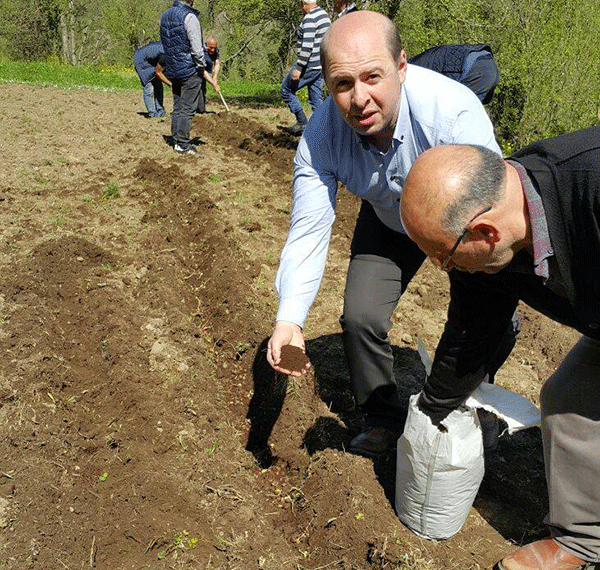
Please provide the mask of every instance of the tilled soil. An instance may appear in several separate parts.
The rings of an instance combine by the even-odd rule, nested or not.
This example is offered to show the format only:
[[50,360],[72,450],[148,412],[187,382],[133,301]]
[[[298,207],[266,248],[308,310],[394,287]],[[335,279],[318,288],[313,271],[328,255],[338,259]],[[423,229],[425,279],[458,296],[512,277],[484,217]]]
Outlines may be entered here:
[[[275,375],[263,357],[278,302],[272,285],[289,220],[291,165],[297,140],[276,128],[292,119],[281,107],[234,108],[227,113],[214,101],[206,115],[195,117],[192,132],[204,154],[200,158],[176,155],[165,142],[170,130],[168,119],[144,119],[141,94],[62,90],[2,84],[2,138],[0,142],[0,346],[4,355],[0,365],[0,567],[13,570],[190,568],[199,569],[279,569],[488,568],[514,546],[542,536],[547,500],[538,428],[501,438],[500,449],[486,460],[486,476],[464,528],[449,541],[433,542],[417,538],[394,517],[394,455],[375,462],[345,452],[346,444],[362,427],[351,396],[338,323],[350,240],[358,203],[342,190],[324,284],[305,329],[312,372],[301,380]],[[447,305],[447,277],[425,263],[399,305],[392,335],[398,381],[405,396],[419,391],[425,375],[415,348],[420,335],[432,352],[442,329]],[[522,307],[523,329],[517,348],[498,376],[498,383],[537,402],[539,388],[578,336]]]

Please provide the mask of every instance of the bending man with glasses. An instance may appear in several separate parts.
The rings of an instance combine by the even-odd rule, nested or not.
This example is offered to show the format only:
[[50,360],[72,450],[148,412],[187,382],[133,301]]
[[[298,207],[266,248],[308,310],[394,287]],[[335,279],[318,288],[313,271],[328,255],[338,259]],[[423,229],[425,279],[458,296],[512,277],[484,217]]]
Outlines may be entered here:
[[[388,334],[391,328],[391,318],[400,297],[426,257],[405,233],[400,220],[398,207],[406,175],[417,156],[427,148],[450,143],[480,144],[500,155],[492,125],[480,101],[470,89],[433,71],[408,64],[396,26],[383,15],[368,11],[354,11],[335,21],[326,33],[321,45],[321,66],[330,95],[313,114],[299,143],[294,162],[293,200],[289,235],[282,253],[276,283],[279,294],[279,307],[276,324],[268,346],[267,357],[273,368],[285,374],[301,375],[308,369],[292,370],[281,357],[282,347],[289,345],[304,349],[303,325],[322,280],[333,222],[339,181],[362,201],[353,238],[341,322],[345,349],[356,403],[365,414],[366,430],[349,442],[348,449],[355,454],[378,456],[394,446],[406,418],[407,402],[400,400],[393,372],[393,355]],[[510,334],[490,369],[491,377],[512,348],[515,334]]]
[[407,233],[426,254],[450,271],[451,298],[446,326],[435,355],[432,370],[419,399],[420,408],[436,423],[465,401],[487,373],[487,359],[497,348],[520,300],[556,321],[575,329],[583,335],[540,391],[542,439],[550,509],[545,521],[553,536],[522,547],[499,563],[500,570],[572,570],[600,561],[600,239],[600,126],[536,143],[513,154],[506,162],[487,148],[451,145],[428,150],[415,161],[405,184],[400,210]]

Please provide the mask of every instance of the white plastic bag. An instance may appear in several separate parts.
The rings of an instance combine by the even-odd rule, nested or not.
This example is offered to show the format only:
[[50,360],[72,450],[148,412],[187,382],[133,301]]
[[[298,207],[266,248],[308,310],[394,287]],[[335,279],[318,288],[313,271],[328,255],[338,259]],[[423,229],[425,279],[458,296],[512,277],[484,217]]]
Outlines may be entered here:
[[481,383],[464,404],[473,408],[482,408],[492,412],[507,422],[507,432],[511,434],[522,429],[540,425],[541,417],[539,409],[531,402],[522,396],[505,389],[495,384]]
[[417,535],[431,539],[447,539],[458,532],[464,523],[484,475],[484,460],[482,439],[478,416],[474,409],[462,407],[449,414],[442,422],[445,432],[432,424],[431,419],[417,408],[418,394],[411,397],[405,429],[397,444],[396,494],[395,498],[397,514],[401,521]]
[[[464,523],[478,490],[484,474],[484,460],[481,428],[476,410],[480,407],[493,412],[507,422],[509,434],[540,423],[540,411],[525,398],[494,385],[481,383],[464,405],[447,416],[442,423],[446,432],[433,425],[428,416],[420,411],[416,403],[419,395],[412,396],[404,432],[397,442],[396,509],[400,520],[419,536],[431,539],[447,539],[457,533]],[[418,349],[428,377],[431,371],[432,360],[427,351],[423,340],[418,337]]]

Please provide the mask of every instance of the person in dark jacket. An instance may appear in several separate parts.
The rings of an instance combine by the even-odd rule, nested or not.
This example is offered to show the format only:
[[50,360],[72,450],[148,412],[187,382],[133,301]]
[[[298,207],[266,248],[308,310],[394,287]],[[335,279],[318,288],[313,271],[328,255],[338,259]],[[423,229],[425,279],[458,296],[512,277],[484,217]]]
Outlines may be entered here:
[[167,61],[166,69],[173,85],[173,110],[171,124],[171,131],[174,151],[184,154],[200,154],[191,142],[190,135],[192,120],[198,105],[201,92],[201,83],[205,68],[204,49],[201,26],[198,17],[198,11],[193,8],[194,0],[175,0],[172,7],[165,11],[161,16],[160,33]]
[[134,67],[140,79],[143,89],[143,98],[148,114],[148,118],[162,117],[166,114],[163,103],[163,82],[170,86],[170,82],[162,72],[166,63],[166,59],[161,41],[154,41],[138,49],[134,54]]
[[483,104],[489,103],[492,98],[500,77],[500,72],[494,60],[490,46],[486,44],[451,44],[433,47],[419,54],[409,58],[408,62],[443,74],[469,87],[478,97]]
[[600,126],[531,144],[502,162],[498,155],[482,147],[447,145],[425,151],[414,163],[405,183],[400,210],[406,232],[435,264],[450,272],[451,296],[446,325],[436,352],[431,373],[419,398],[419,407],[437,424],[466,400],[486,375],[486,358],[492,353],[520,300],[559,323],[572,327],[583,335],[540,391],[541,428],[550,507],[546,522],[553,538],[536,541],[517,550],[499,563],[500,570],[572,570],[600,560],[600,343]]
[[205,69],[202,80],[201,89],[201,94],[197,112],[201,114],[206,112],[206,84],[210,83],[216,93],[220,94],[220,88],[218,84],[218,79],[220,71],[220,58],[217,38],[213,35],[209,35],[206,40],[206,43],[204,47]]

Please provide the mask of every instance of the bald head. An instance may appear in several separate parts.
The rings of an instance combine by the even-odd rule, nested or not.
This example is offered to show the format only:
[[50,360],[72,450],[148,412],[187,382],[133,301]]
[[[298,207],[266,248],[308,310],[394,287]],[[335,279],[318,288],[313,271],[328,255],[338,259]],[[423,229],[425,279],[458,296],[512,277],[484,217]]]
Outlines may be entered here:
[[432,148],[421,154],[414,163],[404,184],[401,206],[401,216],[408,232],[417,231],[434,232],[438,230],[455,235],[460,234],[469,218],[476,211],[495,204],[503,197],[506,175],[504,162],[500,156],[485,147],[465,145],[445,145]]
[[347,51],[347,47],[354,46],[358,43],[369,42],[376,38],[386,43],[390,56],[395,63],[399,62],[402,52],[402,46],[400,36],[396,27],[390,19],[379,13],[365,10],[350,13],[337,20],[329,27],[322,40],[320,56],[324,76],[327,77],[328,53],[333,50]]
[[519,176],[515,168],[489,149],[477,146],[448,145],[433,148],[420,155],[414,163],[404,185],[401,203],[401,216],[406,232],[436,264],[447,270],[456,268],[462,271],[496,273],[505,268],[522,248],[532,253],[531,228],[526,201]]

